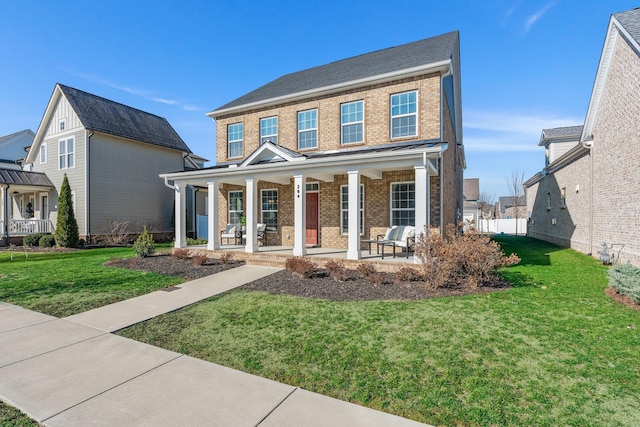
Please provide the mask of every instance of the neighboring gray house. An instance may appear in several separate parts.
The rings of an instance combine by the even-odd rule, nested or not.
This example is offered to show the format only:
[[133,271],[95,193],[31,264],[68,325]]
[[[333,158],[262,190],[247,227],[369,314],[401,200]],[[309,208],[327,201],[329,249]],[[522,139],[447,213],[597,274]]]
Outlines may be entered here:
[[530,213],[529,234],[533,237],[570,247],[597,257],[603,243],[616,244],[615,253],[624,245],[619,257],[640,265],[640,203],[637,198],[640,185],[640,163],[638,155],[640,134],[640,9],[633,9],[611,16],[584,124],[576,139],[577,130],[571,132],[572,147],[563,154],[550,159],[545,168],[525,182],[528,207]]
[[191,170],[201,167],[204,159],[195,156],[166,119],[107,99],[60,84],[56,84],[25,161],[24,171],[43,173],[54,188],[48,186],[19,188],[13,194],[17,209],[10,215],[14,221],[25,223],[28,230],[51,231],[57,217],[57,197],[64,174],[68,176],[74,200],[74,207],[81,237],[89,241],[110,232],[109,222],[113,221],[128,222],[131,232],[138,232],[145,223],[156,235],[172,233],[172,223],[174,192],[157,179],[158,174],[179,170]]
[[26,157],[27,153],[26,148],[31,146],[35,135],[32,130],[27,129],[6,136],[0,137],[0,168],[5,169],[21,169],[21,161]]

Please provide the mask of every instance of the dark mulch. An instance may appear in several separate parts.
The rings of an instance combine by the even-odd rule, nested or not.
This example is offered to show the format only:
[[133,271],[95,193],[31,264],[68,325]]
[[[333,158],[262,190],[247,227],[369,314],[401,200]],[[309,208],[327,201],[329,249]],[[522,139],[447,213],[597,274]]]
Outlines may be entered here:
[[158,254],[153,256],[142,258],[135,258],[117,259],[108,261],[103,265],[114,267],[125,268],[156,273],[171,276],[181,277],[187,280],[193,280],[227,270],[244,264],[245,262],[241,260],[232,260],[225,264],[216,259],[210,258],[202,265],[195,265],[191,259],[180,259],[174,258],[169,254]]
[[611,298],[616,302],[623,305],[635,310],[640,311],[640,304],[636,303],[631,297],[625,295],[619,294],[615,288],[609,286],[605,288],[605,294]]
[[410,282],[394,282],[395,274],[384,273],[384,280],[382,284],[375,285],[353,273],[351,279],[343,282],[337,282],[327,275],[320,273],[311,278],[299,278],[287,270],[283,270],[240,287],[243,289],[267,292],[273,294],[283,294],[303,297],[341,301],[357,300],[361,301],[374,300],[417,300],[429,298],[491,292],[509,289],[511,285],[504,281],[499,281],[474,289],[450,288],[428,289],[423,282],[416,281]]

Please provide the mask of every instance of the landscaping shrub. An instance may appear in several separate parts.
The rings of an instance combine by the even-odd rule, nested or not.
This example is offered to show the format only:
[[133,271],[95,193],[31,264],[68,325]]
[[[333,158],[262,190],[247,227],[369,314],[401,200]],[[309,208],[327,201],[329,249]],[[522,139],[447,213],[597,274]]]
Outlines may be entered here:
[[286,269],[290,271],[293,274],[301,278],[310,278],[313,274],[317,267],[317,264],[314,263],[305,258],[301,257],[295,257],[286,259]]
[[55,238],[53,235],[49,234],[44,234],[46,235],[41,236],[38,242],[39,247],[48,248],[55,246]]
[[208,240],[203,238],[199,238],[195,239],[187,237],[186,240],[187,245],[203,245],[208,243]]
[[148,233],[145,225],[143,231],[140,235],[136,240],[134,244],[134,249],[136,256],[143,258],[150,256],[155,252],[155,243],[153,239],[153,235]]
[[132,237],[128,230],[130,223],[127,221],[121,221],[114,218],[107,221],[105,229],[103,231],[104,238],[104,243],[110,246],[120,246],[125,245],[129,242]]
[[399,281],[406,282],[417,281],[422,280],[422,276],[420,273],[420,271],[415,268],[411,267],[402,267],[396,274],[396,279]]
[[188,259],[190,256],[190,251],[186,248],[174,248],[172,252],[172,257],[176,259],[183,260]]
[[491,240],[490,237],[479,234],[475,229],[471,229],[463,234],[458,233],[455,226],[449,225],[446,229],[444,238],[437,232],[432,232],[425,236],[423,235],[417,239],[415,253],[421,263],[425,284],[431,288],[436,288],[446,286],[458,286],[474,288],[497,279],[497,270],[502,267],[516,264],[521,260],[514,254],[506,257],[496,242]]
[[347,270],[342,262],[333,260],[329,260],[325,265],[325,268],[329,274],[335,281],[342,282],[348,279],[349,275]]
[[37,246],[41,237],[47,234],[48,233],[33,233],[35,234],[30,234],[23,237],[23,245],[26,246],[31,246],[29,247]]
[[65,173],[62,183],[58,200],[58,214],[55,233],[55,240],[57,245],[63,247],[69,247],[74,248],[78,246],[79,240],[79,236],[78,227],[73,208],[73,203],[71,190],[66,173]]
[[362,278],[367,279],[368,277],[373,275],[377,273],[376,267],[371,264],[367,263],[362,263],[357,266],[357,269],[360,274]]
[[228,251],[227,252],[223,252],[219,257],[219,261],[223,264],[227,264],[232,261],[233,257],[233,253]]
[[198,254],[200,255],[195,255],[191,258],[194,265],[195,266],[200,266],[204,265],[208,258],[207,256],[203,254]]
[[636,303],[640,304],[640,268],[635,267],[629,263],[622,264],[616,264],[610,268],[609,273],[610,285],[620,294],[628,296]]

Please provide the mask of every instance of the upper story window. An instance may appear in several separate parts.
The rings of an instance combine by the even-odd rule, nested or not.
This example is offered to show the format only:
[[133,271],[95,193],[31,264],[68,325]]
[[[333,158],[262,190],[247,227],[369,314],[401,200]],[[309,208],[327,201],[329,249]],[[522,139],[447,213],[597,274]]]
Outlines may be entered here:
[[298,112],[298,149],[317,148],[317,109],[312,109]]
[[362,100],[353,102],[341,104],[341,143],[344,144],[359,143],[364,141],[363,134],[363,125],[364,115],[363,116],[364,103]]
[[45,164],[47,161],[47,147],[46,143],[42,143],[39,150],[39,158],[40,164]]
[[260,144],[270,140],[272,143],[277,144],[278,136],[278,120],[277,116],[260,119]]
[[231,158],[238,157],[242,157],[243,153],[243,123],[237,123],[235,124],[228,125],[227,139],[228,141],[228,157]]
[[59,131],[63,131],[66,130],[66,119],[61,119],[59,122]]
[[417,90],[391,95],[391,138],[395,138],[415,136],[417,135]]
[[74,138],[67,138],[59,140],[59,169],[66,169],[75,167],[74,156]]

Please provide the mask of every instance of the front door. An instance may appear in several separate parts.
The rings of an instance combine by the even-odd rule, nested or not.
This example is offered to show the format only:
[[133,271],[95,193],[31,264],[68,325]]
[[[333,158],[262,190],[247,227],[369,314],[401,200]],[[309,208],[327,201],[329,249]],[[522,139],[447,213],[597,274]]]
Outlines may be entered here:
[[48,219],[48,197],[47,195],[43,195],[42,194],[41,199],[40,219],[44,220]]
[[319,215],[318,216],[319,198],[319,193],[315,192],[306,193],[306,245],[318,245]]

